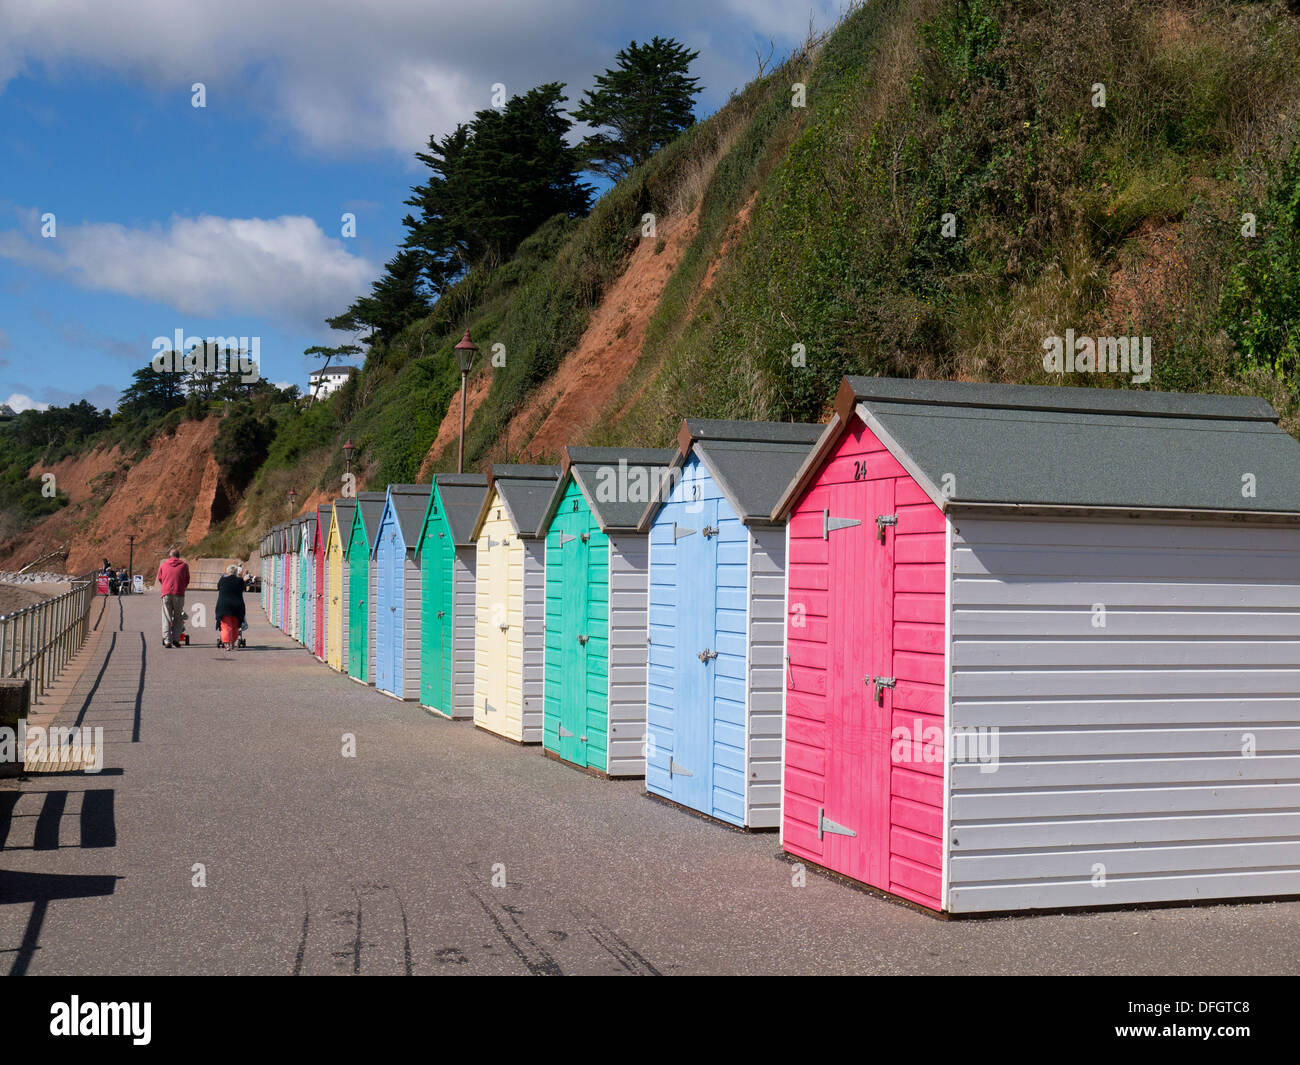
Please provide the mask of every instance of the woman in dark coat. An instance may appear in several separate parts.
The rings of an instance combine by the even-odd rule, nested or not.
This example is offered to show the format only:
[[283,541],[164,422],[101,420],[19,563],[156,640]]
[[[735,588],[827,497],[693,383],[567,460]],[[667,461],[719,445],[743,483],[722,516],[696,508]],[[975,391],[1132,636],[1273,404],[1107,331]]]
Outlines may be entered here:
[[233,648],[245,621],[244,582],[237,574],[237,567],[232,565],[227,567],[225,575],[218,581],[217,589],[218,595],[214,613],[220,627],[219,638],[219,646],[228,649]]

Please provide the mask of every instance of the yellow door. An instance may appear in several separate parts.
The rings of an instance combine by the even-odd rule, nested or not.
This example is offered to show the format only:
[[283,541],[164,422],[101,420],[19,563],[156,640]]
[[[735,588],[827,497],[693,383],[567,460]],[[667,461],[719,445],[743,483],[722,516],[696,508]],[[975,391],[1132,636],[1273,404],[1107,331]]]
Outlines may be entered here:
[[522,739],[521,733],[511,732],[508,722],[508,691],[507,674],[510,667],[510,591],[509,576],[512,550],[520,549],[498,495],[494,493],[477,545],[476,611],[476,656],[474,718],[477,725],[511,738]]
[[335,526],[331,539],[331,550],[327,556],[326,565],[328,572],[327,583],[329,598],[326,604],[327,622],[327,663],[336,670],[342,670],[342,643],[341,639],[342,623],[342,553],[338,536],[338,530]]

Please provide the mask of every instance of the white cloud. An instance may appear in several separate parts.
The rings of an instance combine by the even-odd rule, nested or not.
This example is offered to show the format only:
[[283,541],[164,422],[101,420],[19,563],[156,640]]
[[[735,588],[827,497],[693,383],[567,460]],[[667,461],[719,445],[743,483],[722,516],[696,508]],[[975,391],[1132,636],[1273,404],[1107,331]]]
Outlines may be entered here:
[[18,413],[28,410],[34,410],[43,411],[48,409],[51,404],[34,401],[31,397],[14,391],[5,402],[8,406]]
[[61,224],[56,240],[39,238],[35,211],[29,211],[23,229],[0,232],[0,256],[69,280],[83,287],[166,304],[181,314],[213,317],[222,314],[251,314],[297,326],[322,327],[323,319],[365,292],[379,268],[345,250],[341,239],[328,238],[311,217],[283,216],[272,219],[233,219],[204,215],[194,218],[173,216],[169,223],[136,230],[114,223]]
[[202,80],[207,88],[207,111],[261,105],[316,147],[343,152],[386,147],[407,154],[489,104],[492,83],[503,82],[511,94],[545,81],[565,81],[574,101],[628,40],[672,35],[695,49],[710,41],[722,46],[702,50],[696,67],[715,107],[739,84],[738,70],[753,71],[753,42],[774,37],[780,52],[803,38],[811,14],[824,29],[841,7],[826,0],[793,5],[783,0],[664,0],[645,6],[586,0],[372,0],[361,6],[350,0],[130,0],[88,4],[83,0],[3,0],[0,4],[0,87],[24,70],[57,77],[62,69],[108,71],[188,99],[191,83]]

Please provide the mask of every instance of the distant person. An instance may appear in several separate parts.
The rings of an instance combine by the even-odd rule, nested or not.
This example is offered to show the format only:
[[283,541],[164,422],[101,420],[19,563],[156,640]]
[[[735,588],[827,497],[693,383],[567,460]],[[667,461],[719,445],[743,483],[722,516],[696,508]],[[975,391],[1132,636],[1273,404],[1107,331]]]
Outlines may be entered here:
[[126,569],[124,568],[118,571],[118,595],[130,594],[130,576]]
[[157,580],[162,602],[162,630],[163,646],[169,648],[178,646],[183,623],[184,598],[190,579],[190,572],[178,549],[171,549],[168,558],[163,561],[158,570]]
[[230,565],[225,569],[225,575],[218,581],[217,590],[218,596],[214,613],[220,625],[219,646],[225,649],[233,649],[245,622],[244,583],[236,565]]

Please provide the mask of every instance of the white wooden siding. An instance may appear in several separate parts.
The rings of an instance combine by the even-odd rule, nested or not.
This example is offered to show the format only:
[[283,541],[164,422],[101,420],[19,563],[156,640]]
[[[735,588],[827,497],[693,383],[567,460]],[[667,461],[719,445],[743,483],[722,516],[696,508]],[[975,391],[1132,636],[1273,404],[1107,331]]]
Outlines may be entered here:
[[782,721],[785,686],[784,644],[785,632],[785,528],[750,528],[749,559],[748,659],[747,666],[748,706],[746,804],[746,824],[753,828],[776,828],[780,826],[782,751]]
[[644,751],[646,730],[648,649],[647,632],[649,546],[647,536],[634,533],[609,535],[609,643],[607,772],[612,776],[641,777],[646,771]]
[[476,601],[476,546],[456,547],[453,562],[452,717],[458,719],[474,717]]
[[977,761],[955,761],[949,768],[948,908],[957,912],[1300,894],[1300,528],[1137,521],[953,519],[950,685],[951,730],[997,727],[997,768],[983,773]]
[[403,552],[402,562],[403,604],[403,630],[400,635],[403,666],[402,689],[401,698],[418,701],[420,694],[422,619],[422,575],[420,567],[413,557],[412,551],[408,549]]
[[[545,540],[530,539],[520,540],[515,538],[522,549],[518,555],[523,592],[516,604],[520,617],[522,670],[520,674],[521,696],[522,743],[542,743],[544,720],[545,591]],[[512,608],[512,625],[517,623]]]

